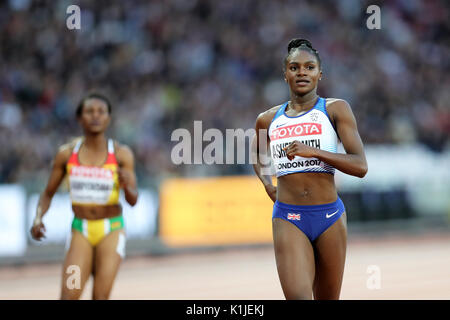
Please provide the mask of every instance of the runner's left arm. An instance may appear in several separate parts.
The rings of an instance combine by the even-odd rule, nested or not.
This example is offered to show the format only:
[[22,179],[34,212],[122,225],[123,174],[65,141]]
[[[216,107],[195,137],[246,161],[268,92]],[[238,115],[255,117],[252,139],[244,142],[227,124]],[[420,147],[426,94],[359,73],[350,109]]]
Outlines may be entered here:
[[135,172],[135,165],[134,156],[131,150],[128,146],[122,145],[118,148],[119,172],[118,170],[119,178],[119,182],[125,194],[125,198],[128,203],[132,206],[136,204],[138,197],[137,180]]

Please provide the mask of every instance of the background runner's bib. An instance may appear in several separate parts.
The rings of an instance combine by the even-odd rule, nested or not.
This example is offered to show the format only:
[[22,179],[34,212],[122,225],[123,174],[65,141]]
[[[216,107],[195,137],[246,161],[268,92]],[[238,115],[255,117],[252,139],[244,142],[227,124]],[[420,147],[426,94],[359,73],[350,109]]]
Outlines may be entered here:
[[335,168],[328,164],[316,158],[307,158],[296,156],[291,162],[287,157],[286,152],[282,149],[297,140],[309,146],[323,150],[336,153],[337,149],[338,139],[336,132],[328,116],[326,109],[326,100],[319,97],[313,108],[309,111],[301,115],[294,117],[287,116],[285,112],[288,102],[282,105],[275,115],[269,127],[270,147],[271,155],[276,172],[277,177],[293,173],[304,172],[320,172],[334,174]]
[[106,162],[101,167],[91,166],[84,166],[79,163],[78,156],[78,152],[82,143],[81,138],[77,143],[67,164],[67,172],[69,176],[70,193],[72,204],[81,205],[104,205],[117,204],[119,199],[118,164],[114,152],[114,145],[111,139],[108,140],[108,154]]

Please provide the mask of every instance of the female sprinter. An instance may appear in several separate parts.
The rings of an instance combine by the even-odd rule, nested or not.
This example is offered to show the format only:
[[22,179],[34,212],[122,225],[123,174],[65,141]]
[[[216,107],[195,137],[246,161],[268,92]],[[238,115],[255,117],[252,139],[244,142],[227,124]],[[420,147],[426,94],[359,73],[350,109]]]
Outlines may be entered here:
[[[334,169],[362,178],[368,171],[363,145],[358,132],[355,118],[348,103],[342,99],[322,98],[317,95],[317,86],[322,74],[320,57],[309,41],[304,39],[293,39],[288,45],[288,54],[284,62],[284,77],[290,88],[290,101],[274,107],[262,113],[257,117],[255,147],[260,145],[260,139],[268,139],[263,143],[270,143],[271,157],[276,170],[277,186],[273,186],[270,173],[264,172],[260,157],[254,166],[255,172],[264,185],[267,193],[274,202],[272,221],[275,256],[281,286],[286,299],[339,299],[346,255],[346,217],[344,205],[337,193],[334,180]],[[338,139],[342,142],[346,154],[337,153]],[[267,151],[255,149],[259,155]]]
[[[105,137],[105,132],[111,120],[111,105],[108,99],[101,94],[93,93],[82,99],[76,111],[77,118],[84,131],[84,137],[66,145],[61,146],[54,159],[53,166],[46,188],[40,197],[34,222],[30,232],[34,239],[39,240],[44,236],[45,227],[42,220],[50,205],[52,198],[66,174],[68,175],[74,219],[72,225],[71,243],[65,258],[62,276],[61,299],[79,299],[87,279],[93,273],[93,299],[108,299],[121,261],[124,256],[125,237],[124,232],[124,223],[121,206],[119,202],[119,188],[123,188],[126,201],[133,206],[137,201],[138,196],[136,178],[134,170],[134,157],[130,148]],[[71,279],[78,269],[80,277],[79,284]]]

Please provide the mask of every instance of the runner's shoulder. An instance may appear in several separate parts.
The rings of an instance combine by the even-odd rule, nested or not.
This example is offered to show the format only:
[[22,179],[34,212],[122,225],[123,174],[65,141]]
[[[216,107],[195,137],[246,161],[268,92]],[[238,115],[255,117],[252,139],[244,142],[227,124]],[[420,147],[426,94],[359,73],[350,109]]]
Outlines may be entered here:
[[351,109],[350,105],[346,100],[337,98],[327,98],[326,101],[327,111],[342,111],[346,109]]
[[259,114],[256,121],[258,127],[258,124],[260,128],[268,128],[273,119],[275,115],[282,106],[282,104],[275,106]]
[[134,155],[132,149],[127,145],[114,140],[114,142],[115,154],[120,166],[122,166],[123,163],[128,162],[126,163],[132,162],[130,163],[134,162]]
[[67,162],[69,159],[77,142],[83,137],[77,137],[75,138],[74,138],[70,141],[64,144],[59,147],[55,157],[55,160],[59,160],[63,162]]

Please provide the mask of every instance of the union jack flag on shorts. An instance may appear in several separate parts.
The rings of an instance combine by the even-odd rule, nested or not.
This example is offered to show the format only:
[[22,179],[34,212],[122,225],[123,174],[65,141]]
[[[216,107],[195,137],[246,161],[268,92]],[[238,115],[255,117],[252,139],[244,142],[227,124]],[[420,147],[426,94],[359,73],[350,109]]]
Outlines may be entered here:
[[289,220],[300,220],[301,217],[300,214],[288,213],[287,218]]

